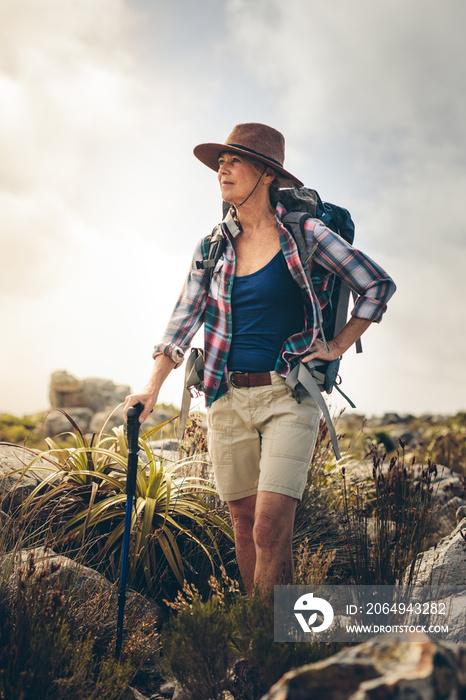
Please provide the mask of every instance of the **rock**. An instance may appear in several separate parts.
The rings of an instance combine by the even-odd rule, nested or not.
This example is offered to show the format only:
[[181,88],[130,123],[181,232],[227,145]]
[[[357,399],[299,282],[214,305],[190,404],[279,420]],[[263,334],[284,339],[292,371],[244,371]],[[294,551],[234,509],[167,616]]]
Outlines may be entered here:
[[193,700],[192,693],[187,689],[177,682],[175,682],[174,692],[172,696],[172,700]]
[[112,409],[120,403],[124,402],[125,398],[130,392],[130,387],[125,385],[116,385],[110,380],[95,378],[83,379],[83,392],[85,399],[85,405],[89,407],[94,413]]
[[435,515],[436,523],[436,535],[443,537],[449,535],[462,518],[457,519],[457,513],[461,514],[464,510],[464,517],[466,517],[466,503],[462,498],[455,496],[441,506]]
[[[97,378],[88,378],[80,380],[63,370],[52,373],[50,388],[50,398],[52,410],[47,416],[44,422],[44,432],[50,438],[73,429],[68,419],[61,413],[52,409],[61,409],[70,415],[84,434],[94,434],[99,432],[105,423],[105,433],[111,433],[112,429],[124,424],[123,405],[125,398],[131,391],[129,386],[116,384],[112,380]],[[162,407],[155,407],[152,413],[145,422],[140,434],[171,419],[173,415]]]
[[125,698],[126,696],[128,700],[151,700],[145,695],[144,695],[139,691],[135,688],[129,686],[126,692]]
[[388,412],[390,413],[386,413],[382,416],[380,424],[383,425],[389,425],[404,422],[405,419],[395,412]]
[[50,403],[52,408],[61,408],[82,407],[87,405],[84,395],[82,382],[64,370],[60,370],[52,373],[50,388]]
[[466,505],[462,505],[462,506],[458,508],[455,515],[456,521],[459,524],[461,520],[465,519],[466,517]]
[[[6,555],[0,561],[0,573],[3,577],[4,572],[8,572],[10,590],[14,591],[17,581],[16,575],[20,567],[27,568],[33,566],[34,575],[38,575],[45,570],[50,571],[49,576],[59,578],[71,583],[74,596],[80,591],[90,596],[97,591],[104,591],[115,600],[106,623],[110,627],[116,625],[118,613],[117,588],[98,572],[48,548],[38,547],[37,548],[23,549]],[[125,613],[129,613],[132,607],[136,609],[141,622],[153,626],[161,620],[162,616],[161,610],[155,602],[146,598],[137,592],[127,589],[127,595]]]
[[461,520],[453,532],[439,541],[435,546],[418,555],[416,562],[415,584],[421,586],[425,585],[466,586],[466,542],[461,532],[466,533],[466,518]]
[[[73,432],[73,426],[69,419],[59,410],[51,410],[46,416],[43,423],[43,431],[47,437],[55,437],[66,432]],[[88,432],[90,424],[93,414],[90,408],[86,407],[65,408],[66,413],[75,421],[79,428],[84,434]]]
[[[466,497],[463,477],[459,474],[442,465],[437,465],[437,475],[432,474],[432,482],[433,487],[432,498],[432,519],[431,526],[432,538],[428,541],[434,543],[443,537],[451,533],[457,522],[456,513],[459,508],[466,507]],[[346,475],[347,483],[364,484],[372,485],[373,481],[372,471],[373,463],[369,460],[357,460],[346,462]],[[412,474],[415,482],[422,480],[422,474],[427,466],[414,464],[414,466],[408,466],[408,473]],[[383,473],[388,472],[388,465],[386,462],[382,468]]]
[[[0,444],[0,499],[4,499],[8,496],[10,506],[20,505],[24,500],[34,489],[42,478],[50,469],[53,458],[44,459],[42,458],[37,459],[39,452],[19,446],[7,444]],[[36,460],[33,467],[25,472],[26,467],[35,459]]]
[[400,700],[404,698],[432,700],[436,699],[453,700],[463,697],[466,690],[466,645],[450,645],[446,643],[434,643],[426,635],[421,635],[414,641],[404,641],[388,636],[370,641],[342,651],[332,657],[291,671],[282,677],[261,700]]
[[173,679],[173,681],[168,681],[162,684],[159,689],[159,693],[164,696],[171,698],[175,691],[176,683]]
[[124,407],[119,405],[116,409],[109,411],[101,411],[93,415],[89,425],[89,432],[97,434],[105,423],[105,433],[111,433],[113,428],[124,424],[124,415],[123,413]]
[[[445,466],[437,465],[437,475],[434,484],[434,496],[441,504],[449,500],[453,497],[459,497],[466,501],[465,485],[461,475]],[[422,471],[423,467],[416,466],[416,473],[418,477]]]
[[[94,414],[89,426],[89,432],[96,433],[100,430],[103,424],[106,423],[105,432],[110,433],[113,428],[124,424],[124,405],[120,405],[108,410],[99,412]],[[153,413],[149,416],[140,429],[140,435],[142,436],[146,430],[150,429],[172,417],[165,411],[154,408]]]
[[[449,642],[463,643],[465,639],[466,615],[466,589],[459,591],[450,589],[448,597],[439,597],[435,601],[439,607],[443,603],[447,612],[449,632],[448,637]],[[435,624],[440,623],[437,617]],[[444,591],[443,596],[446,596]]]
[[53,373],[51,378],[50,393],[51,408],[79,408],[84,407],[88,408],[94,413],[112,409],[119,404],[124,401],[126,395],[130,393],[130,387],[126,385],[117,385],[110,380],[97,378],[88,378],[80,381],[66,371],[61,370]]
[[151,441],[149,443],[155,455],[161,460],[165,461],[167,464],[176,462],[183,458],[183,453],[180,451],[178,441],[174,439],[163,440]]

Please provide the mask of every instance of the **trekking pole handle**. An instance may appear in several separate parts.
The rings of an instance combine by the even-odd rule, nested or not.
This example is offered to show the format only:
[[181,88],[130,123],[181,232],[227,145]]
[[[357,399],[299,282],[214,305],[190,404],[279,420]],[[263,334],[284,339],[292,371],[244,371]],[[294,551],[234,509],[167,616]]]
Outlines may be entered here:
[[134,496],[135,492],[139,449],[138,439],[139,429],[139,417],[144,408],[143,404],[139,402],[127,410],[127,430],[128,452],[128,464],[126,486],[126,494]]

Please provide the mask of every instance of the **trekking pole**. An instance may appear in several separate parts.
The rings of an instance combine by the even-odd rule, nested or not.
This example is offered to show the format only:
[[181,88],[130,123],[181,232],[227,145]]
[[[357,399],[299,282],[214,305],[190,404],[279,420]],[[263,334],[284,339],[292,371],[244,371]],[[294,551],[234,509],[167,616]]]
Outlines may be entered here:
[[119,585],[118,602],[117,636],[116,641],[115,658],[119,658],[122,645],[124,611],[126,600],[126,587],[129,553],[132,513],[133,498],[135,494],[139,447],[138,443],[139,425],[139,417],[144,407],[142,403],[138,403],[127,410],[127,426],[128,460],[126,483],[126,505],[124,531],[121,559],[120,581]]

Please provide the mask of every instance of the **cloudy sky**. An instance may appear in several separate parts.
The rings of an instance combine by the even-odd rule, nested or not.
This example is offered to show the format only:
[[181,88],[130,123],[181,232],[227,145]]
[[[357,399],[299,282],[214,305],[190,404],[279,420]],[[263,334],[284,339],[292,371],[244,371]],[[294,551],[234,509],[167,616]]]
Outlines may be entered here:
[[[378,415],[387,411],[450,413],[466,409],[465,335],[466,261],[466,52],[464,45],[466,6],[463,0],[269,0],[0,0],[0,221],[2,342],[0,348],[0,410],[21,414],[47,408],[50,374],[61,368],[80,378],[100,376],[141,389],[151,369],[151,348],[161,335],[185,276],[194,245],[219,219],[220,203],[216,176],[192,156],[192,147],[204,141],[224,141],[236,122],[263,121],[281,130],[287,139],[286,167],[325,198],[349,208],[357,225],[357,245],[389,271],[399,288],[381,325],[371,327],[364,337],[364,355],[348,352],[342,365],[343,385],[361,412]],[[168,379],[160,399],[180,404],[182,370]],[[332,408],[344,405],[332,396]]]

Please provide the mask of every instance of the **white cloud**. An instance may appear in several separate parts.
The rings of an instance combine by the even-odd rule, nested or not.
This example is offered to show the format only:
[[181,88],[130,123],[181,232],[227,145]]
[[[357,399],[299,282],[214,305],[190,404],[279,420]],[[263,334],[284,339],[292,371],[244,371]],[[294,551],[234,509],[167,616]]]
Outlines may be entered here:
[[250,2],[246,0],[232,0],[228,6],[235,39],[241,43],[242,50],[238,56],[276,96],[283,118],[296,133],[339,136],[343,133],[358,138],[363,134],[371,136],[378,131],[403,133],[415,126],[424,130],[427,136],[432,128],[437,132],[442,123],[449,123],[464,134],[464,100],[460,88],[466,61],[462,37],[466,8],[460,0],[448,0],[440,5],[433,0],[394,1],[377,3],[367,0],[350,3],[340,0],[330,2],[293,0],[284,4],[277,0]]
[[[216,223],[220,208],[215,175],[190,155],[197,141],[224,139],[236,121],[256,120],[271,123],[287,135],[287,166],[326,197],[348,206],[356,217],[358,244],[391,272],[400,287],[381,326],[371,330],[364,357],[348,360],[355,389],[380,382],[384,404],[395,410],[397,402],[436,409],[439,394],[447,411],[448,395],[439,379],[434,388],[427,389],[438,355],[447,358],[452,406],[460,406],[459,389],[466,390],[458,349],[464,341],[464,325],[460,321],[465,293],[463,192],[466,184],[464,153],[466,114],[462,83],[466,65],[462,33],[466,10],[462,0],[394,2],[297,0],[238,0],[198,2],[137,0],[0,0],[0,231],[3,259],[4,325],[14,342],[2,349],[3,405],[19,412],[44,406],[49,372],[62,367],[81,376],[101,374],[137,386],[145,382],[153,342],[158,340],[180,287],[194,243]],[[181,372],[170,378],[163,398],[178,401]],[[397,369],[395,380],[379,374],[379,358],[387,358]],[[381,402],[364,389],[360,410],[376,411]],[[18,346],[30,350],[29,362],[18,362]]]

